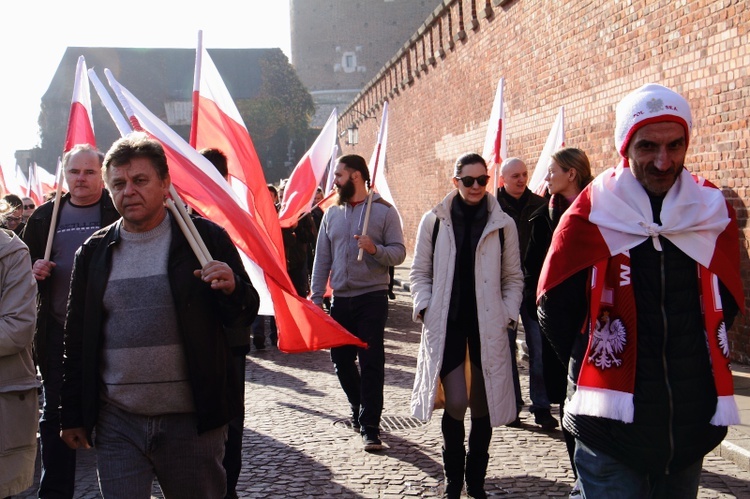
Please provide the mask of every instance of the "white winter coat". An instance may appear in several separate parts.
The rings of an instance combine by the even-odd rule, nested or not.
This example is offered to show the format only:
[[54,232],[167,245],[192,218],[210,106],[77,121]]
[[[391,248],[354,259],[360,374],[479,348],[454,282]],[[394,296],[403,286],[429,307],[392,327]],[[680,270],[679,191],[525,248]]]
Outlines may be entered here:
[[[494,196],[487,194],[488,220],[476,249],[475,262],[476,294],[482,365],[491,425],[496,426],[507,424],[516,418],[516,406],[511,365],[511,354],[507,331],[508,321],[517,319],[522,298],[523,279],[516,225],[510,216],[503,212]],[[456,261],[456,245],[450,213],[451,204],[459,190],[452,190],[440,204],[423,216],[418,229],[416,246],[410,276],[413,305],[413,320],[417,320],[420,311],[426,308],[411,403],[412,416],[424,421],[431,418],[440,381],[439,376],[442,365],[449,308]],[[440,219],[440,226],[433,253],[432,236],[436,217]],[[501,243],[498,232],[504,229],[504,242]]]

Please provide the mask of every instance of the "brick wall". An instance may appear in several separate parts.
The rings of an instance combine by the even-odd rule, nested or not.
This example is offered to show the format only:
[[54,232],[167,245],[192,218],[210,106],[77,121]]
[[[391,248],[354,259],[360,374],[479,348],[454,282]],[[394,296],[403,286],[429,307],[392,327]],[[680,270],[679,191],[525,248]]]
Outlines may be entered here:
[[[508,153],[535,165],[560,105],[565,107],[566,144],[586,150],[596,174],[618,162],[613,139],[615,105],[628,92],[647,82],[661,83],[685,95],[693,109],[694,126],[686,166],[717,184],[737,211],[740,224],[741,270],[747,293],[750,289],[750,264],[746,205],[750,198],[750,168],[748,116],[750,105],[749,45],[750,5],[746,0],[551,1],[547,0],[445,0],[344,112],[339,123],[341,132],[354,121],[359,127],[360,144],[344,147],[343,153],[357,153],[369,158],[375,144],[383,101],[388,99],[390,113],[386,173],[391,191],[403,217],[408,250],[412,252],[419,218],[451,189],[452,162],[464,151],[481,151],[497,82],[501,76],[505,78],[505,107]],[[730,333],[736,360],[750,362],[749,321],[740,317]],[[361,113],[377,119],[362,118]]]

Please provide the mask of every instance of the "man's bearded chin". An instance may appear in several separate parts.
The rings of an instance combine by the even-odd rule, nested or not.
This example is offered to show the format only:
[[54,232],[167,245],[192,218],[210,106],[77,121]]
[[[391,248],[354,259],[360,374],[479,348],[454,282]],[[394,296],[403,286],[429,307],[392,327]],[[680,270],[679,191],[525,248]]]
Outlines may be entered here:
[[341,205],[345,204],[351,199],[355,192],[355,188],[353,183],[350,178],[346,183],[338,188],[338,195],[337,204]]

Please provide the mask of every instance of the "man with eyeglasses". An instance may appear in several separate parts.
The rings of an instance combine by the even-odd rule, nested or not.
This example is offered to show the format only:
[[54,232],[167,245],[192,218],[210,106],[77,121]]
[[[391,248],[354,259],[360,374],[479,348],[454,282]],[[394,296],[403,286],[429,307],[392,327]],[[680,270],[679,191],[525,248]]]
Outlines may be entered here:
[[24,225],[22,217],[22,201],[20,197],[14,194],[6,194],[2,199],[13,209],[3,218],[1,226],[12,231],[16,234],[20,236],[24,228]]
[[[385,355],[384,348],[384,330],[388,312],[389,266],[401,265],[406,255],[400,218],[396,208],[374,193],[372,198],[367,234],[363,234],[363,225],[370,186],[370,175],[365,159],[357,155],[345,155],[340,158],[334,172],[334,185],[338,193],[338,204],[328,209],[322,219],[316,247],[312,278],[312,301],[321,307],[329,278],[333,294],[330,316],[353,334],[368,344],[366,349],[348,345],[331,349],[331,358],[341,385],[351,406],[352,426],[361,432],[365,451],[381,450],[383,446],[379,434],[379,426],[383,405]],[[363,251],[363,259],[358,260],[359,251]]]
[[22,197],[23,208],[23,212],[22,216],[24,225],[27,221],[36,208],[35,202],[31,198],[27,197]]
[[53,200],[43,204],[30,216],[22,236],[29,249],[33,265],[32,272],[38,284],[38,313],[35,346],[36,359],[43,379],[44,403],[40,426],[42,472],[38,497],[73,497],[75,477],[76,455],[60,438],[60,391],[63,379],[63,331],[69,287],[75,252],[93,232],[116,221],[119,216],[104,188],[101,174],[102,154],[89,144],[80,144],[73,147],[63,158],[64,175],[71,192],[61,197],[49,261],[44,258],[54,205]]

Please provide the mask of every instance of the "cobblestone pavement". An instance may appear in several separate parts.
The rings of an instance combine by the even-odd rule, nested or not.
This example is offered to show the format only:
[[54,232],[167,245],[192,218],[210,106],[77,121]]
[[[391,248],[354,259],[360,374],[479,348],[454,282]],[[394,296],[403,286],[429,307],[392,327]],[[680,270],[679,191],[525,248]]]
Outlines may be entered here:
[[[380,453],[365,453],[358,435],[344,423],[348,412],[348,404],[335,376],[327,351],[288,355],[271,348],[249,354],[247,366],[247,408],[243,455],[243,472],[237,489],[241,498],[307,498],[322,497],[365,498],[441,497],[442,477],[440,423],[441,410],[426,425],[409,418],[409,400],[414,374],[420,330],[410,319],[411,310],[408,293],[397,289],[397,300],[391,301],[386,339],[386,378],[383,440],[388,448]],[[486,488],[491,497],[567,497],[572,487],[573,478],[560,431],[547,432],[534,425],[532,416],[525,410],[522,415],[523,427],[494,429]],[[740,469],[730,461],[709,453],[705,460],[699,498],[750,497],[750,472]],[[98,497],[94,452],[79,452],[76,498]],[[528,394],[528,372],[524,361],[520,365],[524,393]],[[34,488],[19,497],[36,497]],[[161,497],[156,484],[152,497]]]

